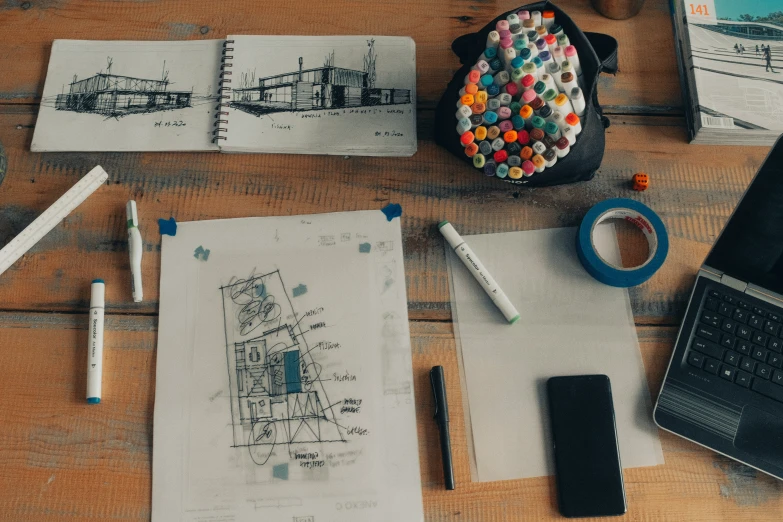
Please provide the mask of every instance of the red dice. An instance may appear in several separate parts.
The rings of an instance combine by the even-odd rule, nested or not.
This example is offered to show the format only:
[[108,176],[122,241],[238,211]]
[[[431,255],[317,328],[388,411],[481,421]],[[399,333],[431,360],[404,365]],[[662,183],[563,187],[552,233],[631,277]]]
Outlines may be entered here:
[[633,185],[633,190],[639,191],[643,191],[647,189],[649,185],[649,176],[645,173],[640,172],[635,174],[632,179]]

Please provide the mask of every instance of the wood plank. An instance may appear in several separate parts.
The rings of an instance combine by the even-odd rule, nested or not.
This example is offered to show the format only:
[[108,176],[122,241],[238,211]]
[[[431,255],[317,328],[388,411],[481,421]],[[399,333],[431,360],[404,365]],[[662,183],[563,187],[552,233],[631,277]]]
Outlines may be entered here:
[[[141,2],[91,2],[87,0],[36,0],[29,2],[8,2],[1,8],[5,43],[0,51],[0,103],[32,103],[40,100],[53,39],[129,40],[164,40],[225,38],[229,34],[367,34],[412,36],[417,43],[418,97],[421,108],[433,108],[446,85],[460,65],[449,45],[457,36],[478,30],[500,13],[513,8],[517,3],[478,2],[471,0],[420,2],[409,0],[362,2],[298,2],[274,3],[239,0],[204,2],[196,0],[157,0]],[[584,0],[566,0],[557,3],[586,31],[605,32],[620,40],[620,73],[615,77],[602,77],[599,89],[601,102],[611,111],[615,107],[628,112],[680,112],[681,99],[672,39],[672,29],[667,0],[648,0],[639,16],[625,21],[610,20],[599,15]],[[307,13],[294,22],[291,13]]]
[[[0,313],[0,344],[3,348],[4,379],[0,383],[0,409],[3,413],[0,442],[0,518],[13,520],[150,519],[152,418],[154,393],[156,321],[153,317],[107,316],[103,403],[94,407],[84,403],[87,324],[86,314]],[[470,483],[467,448],[454,341],[450,324],[414,322],[411,327],[420,461],[427,522],[464,521],[558,520],[551,477],[478,484]],[[661,433],[666,465],[625,471],[630,520],[689,520],[698,521],[779,520],[783,514],[783,483],[674,436]],[[458,490],[450,492],[443,491],[437,431],[432,418],[432,401],[427,372],[436,363],[446,367]],[[640,327],[638,332],[650,388],[656,394],[664,374],[677,329],[669,327]]]
[[[656,118],[653,125],[643,125],[648,118],[631,117],[617,118],[607,132],[607,149],[603,164],[594,181],[544,189],[517,188],[485,178],[425,138],[419,141],[419,152],[411,158],[394,159],[192,153],[65,153],[33,154],[28,151],[35,117],[27,107],[7,107],[0,112],[0,140],[9,158],[7,174],[0,187],[0,245],[7,242],[97,163],[108,171],[112,179],[0,278],[0,310],[85,311],[88,305],[89,281],[100,276],[106,280],[109,311],[153,314],[157,310],[160,246],[157,219],[173,216],[179,221],[255,216],[286,215],[380,208],[391,202],[401,203],[408,296],[412,319],[451,319],[444,246],[434,224],[448,218],[464,235],[578,225],[585,212],[595,203],[610,197],[631,197],[658,211],[669,231],[672,249],[662,270],[646,283],[630,291],[637,323],[678,324],[696,271],[750,179],[766,155],[765,147],[720,147],[687,145],[683,128],[665,124],[672,118]],[[131,303],[124,205],[132,197],[138,201],[145,252],[143,260],[145,303]],[[640,194],[629,189],[632,173],[645,170],[651,177],[651,188]]]

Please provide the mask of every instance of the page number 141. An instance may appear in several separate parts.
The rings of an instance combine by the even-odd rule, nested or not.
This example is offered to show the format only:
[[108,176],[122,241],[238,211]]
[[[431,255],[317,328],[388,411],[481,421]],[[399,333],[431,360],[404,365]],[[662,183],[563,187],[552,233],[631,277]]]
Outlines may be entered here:
[[697,15],[710,16],[708,10],[708,6],[705,4],[689,4],[690,8],[690,15]]

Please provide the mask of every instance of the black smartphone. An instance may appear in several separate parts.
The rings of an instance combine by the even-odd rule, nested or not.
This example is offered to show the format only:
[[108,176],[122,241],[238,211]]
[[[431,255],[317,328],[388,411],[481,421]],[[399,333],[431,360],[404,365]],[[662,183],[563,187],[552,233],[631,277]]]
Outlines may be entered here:
[[547,388],[556,473],[556,480],[559,510],[563,516],[573,518],[623,515],[626,511],[626,501],[616,428],[610,381],[606,375],[558,376],[548,379]]

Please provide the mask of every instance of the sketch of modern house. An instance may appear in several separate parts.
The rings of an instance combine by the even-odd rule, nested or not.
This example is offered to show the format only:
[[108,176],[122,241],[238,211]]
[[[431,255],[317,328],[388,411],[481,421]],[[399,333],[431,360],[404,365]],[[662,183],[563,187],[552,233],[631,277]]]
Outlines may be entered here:
[[258,116],[278,112],[302,111],[401,104],[411,103],[411,93],[409,89],[391,88],[378,88],[373,85],[374,70],[362,71],[338,67],[331,65],[310,69],[303,69],[303,59],[299,57],[299,71],[260,78],[257,85],[233,89],[230,107]]
[[69,92],[57,95],[55,105],[56,109],[76,112],[95,113],[110,117],[119,117],[131,114],[156,112],[191,107],[192,91],[169,91],[169,79],[155,80],[138,78],[105,73],[100,73],[82,80],[75,80],[69,84]]

